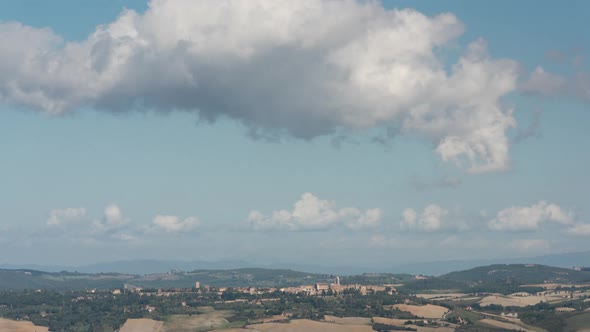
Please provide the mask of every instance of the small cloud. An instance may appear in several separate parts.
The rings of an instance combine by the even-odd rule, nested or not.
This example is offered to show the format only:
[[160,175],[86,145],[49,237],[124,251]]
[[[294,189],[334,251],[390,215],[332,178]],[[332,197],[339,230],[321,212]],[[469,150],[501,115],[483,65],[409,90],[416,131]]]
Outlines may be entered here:
[[416,227],[417,216],[417,212],[410,208],[406,208],[402,213],[402,221],[400,222],[400,226],[404,229],[411,229]]
[[116,204],[111,204],[104,208],[103,216],[100,220],[96,220],[93,225],[95,231],[100,232],[111,232],[120,229],[129,224],[129,219],[124,218],[120,208]]
[[111,239],[123,242],[137,242],[139,239],[135,236],[130,234],[122,233],[116,233],[111,236]]
[[558,205],[548,203],[544,201],[540,202],[531,206],[516,206],[504,209],[498,212],[495,218],[488,222],[488,226],[491,230],[500,231],[534,231],[538,229],[540,224],[546,222],[553,222],[564,225],[570,225],[573,221],[573,217],[571,212],[566,212]]
[[122,224],[123,220],[122,213],[120,209],[117,205],[112,204],[112,205],[107,206],[104,211],[105,220],[110,224]]
[[171,215],[158,215],[153,219],[151,227],[146,231],[149,233],[155,233],[161,231],[168,233],[184,233],[189,232],[194,230],[200,226],[200,220],[195,217],[188,217],[181,220],[179,217]]
[[411,230],[427,231],[428,232],[437,231],[443,228],[443,220],[449,213],[449,211],[435,204],[431,204],[424,208],[423,212],[419,214],[414,210],[409,208],[404,210],[402,214],[402,218],[400,225],[402,229]]
[[47,226],[53,227],[58,226],[62,226],[69,223],[78,221],[82,218],[86,216],[86,209],[81,207],[79,208],[75,208],[55,209],[49,212],[49,216],[46,222]]
[[526,94],[545,96],[567,96],[574,97],[586,102],[590,101],[590,73],[581,68],[581,60],[577,60],[572,64],[575,69],[575,74],[567,77],[547,72],[542,67],[537,67],[531,74],[528,80],[520,84],[519,91]]
[[378,226],[383,215],[383,210],[377,208],[364,211],[354,207],[336,209],[333,201],[322,200],[310,193],[304,193],[299,200],[295,203],[292,211],[284,210],[274,211],[271,216],[266,216],[260,212],[255,210],[251,211],[248,217],[248,220],[254,229],[261,230],[279,230],[278,229],[295,231],[308,230],[323,230],[340,225],[352,229],[374,228]]
[[139,241],[137,228],[132,225],[130,220],[124,216],[119,206],[115,204],[111,204],[105,207],[100,218],[96,218],[93,222],[78,222],[87,217],[87,210],[84,208],[74,208],[56,209],[51,211],[46,222],[48,228],[42,230],[42,232],[34,232],[34,236],[46,236],[48,231],[57,238],[77,244],[92,245],[97,245],[118,242],[137,242]]
[[350,210],[348,216],[350,217],[346,223],[346,226],[352,229],[374,228],[378,226],[382,218],[384,213],[382,209],[376,208],[366,210],[363,214],[363,212],[355,208],[347,208]]
[[519,88],[520,91],[527,94],[533,94],[549,96],[561,94],[567,90],[567,83],[566,79],[560,76],[546,72],[542,67],[537,67],[531,74],[528,80],[521,84]]

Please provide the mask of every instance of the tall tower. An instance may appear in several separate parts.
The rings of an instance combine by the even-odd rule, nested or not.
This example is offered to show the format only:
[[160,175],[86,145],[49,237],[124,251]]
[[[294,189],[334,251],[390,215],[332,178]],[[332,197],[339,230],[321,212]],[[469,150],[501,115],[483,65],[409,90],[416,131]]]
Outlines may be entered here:
[[199,289],[200,287],[200,283],[201,282],[197,281],[195,283],[195,288]]
[[336,284],[339,285],[340,285],[340,279],[338,275],[336,278]]

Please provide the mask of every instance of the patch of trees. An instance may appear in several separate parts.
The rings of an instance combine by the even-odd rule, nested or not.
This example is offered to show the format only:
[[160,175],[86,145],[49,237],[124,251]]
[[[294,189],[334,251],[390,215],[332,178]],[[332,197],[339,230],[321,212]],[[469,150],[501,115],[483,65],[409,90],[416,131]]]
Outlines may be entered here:
[[374,285],[378,285],[398,283],[412,280],[414,276],[407,274],[401,274],[379,273],[376,274],[372,273],[365,274],[339,277],[342,284],[351,285],[351,284]]
[[527,324],[543,328],[550,331],[563,331],[565,326],[565,320],[561,316],[556,314],[552,312],[542,312],[528,311],[519,313],[520,319]]
[[452,280],[441,278],[429,278],[431,279],[414,280],[405,284],[405,285],[399,288],[398,287],[398,291],[405,293],[414,293],[421,292],[427,290],[435,290],[458,289],[463,289],[467,287],[467,285],[465,282]]
[[471,285],[467,288],[462,289],[462,292],[469,293],[492,293],[509,294],[521,292],[526,292],[532,294],[544,291],[544,287],[524,287],[519,284],[512,282],[507,282],[503,280],[496,280],[496,281],[480,283]]
[[410,327],[406,326],[402,326],[392,325],[380,323],[373,323],[372,328],[375,331],[383,332],[392,331],[417,331],[417,329],[415,328]]

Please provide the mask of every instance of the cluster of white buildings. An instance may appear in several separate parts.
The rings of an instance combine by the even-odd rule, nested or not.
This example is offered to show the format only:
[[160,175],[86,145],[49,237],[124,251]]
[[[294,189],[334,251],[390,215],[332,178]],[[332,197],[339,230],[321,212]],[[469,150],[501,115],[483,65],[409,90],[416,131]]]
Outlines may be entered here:
[[[232,288],[233,291],[246,294],[255,295],[270,293],[277,291],[293,294],[298,294],[302,293],[309,296],[314,296],[328,294],[340,294],[347,290],[356,290],[362,295],[366,295],[371,292],[388,291],[392,295],[395,291],[394,285],[363,285],[359,284],[341,285],[339,277],[336,277],[333,283],[320,283],[280,288],[272,288],[240,287]],[[133,292],[142,293],[143,288],[128,284],[124,284],[124,290]],[[151,295],[169,295],[173,293],[185,291],[184,289],[166,290],[168,291],[159,290]],[[200,281],[195,281],[195,288],[207,291],[211,288],[207,285],[202,286]],[[229,290],[227,286],[213,289],[220,295]],[[111,291],[115,295],[121,294],[121,289],[116,289]]]
[[[359,291],[362,295],[366,295],[369,292],[387,291],[388,287],[389,286],[362,285],[358,284],[345,285],[341,285],[338,276],[335,283],[328,284],[324,283],[318,283],[311,285],[302,285],[297,287],[293,287],[281,288],[280,291],[294,294],[303,293],[307,295],[320,295],[325,294],[331,291],[334,294],[340,294],[347,290],[351,289]],[[389,287],[391,295],[396,290],[392,287]]]

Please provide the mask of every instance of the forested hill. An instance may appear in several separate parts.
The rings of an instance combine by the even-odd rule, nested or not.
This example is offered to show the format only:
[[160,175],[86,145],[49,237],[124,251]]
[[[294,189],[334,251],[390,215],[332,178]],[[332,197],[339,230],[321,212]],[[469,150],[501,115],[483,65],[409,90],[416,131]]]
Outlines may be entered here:
[[95,288],[114,288],[121,287],[126,281],[134,278],[134,275],[120,274],[84,274],[73,272],[68,272],[50,273],[33,270],[14,270],[0,269],[0,290],[44,289],[65,290],[71,290]]
[[[202,285],[208,285],[214,287],[244,287],[248,286],[261,287],[280,287],[319,283],[330,283],[335,281],[335,275],[308,273],[284,269],[243,268],[241,269],[217,270],[173,271],[165,273],[142,275],[107,273],[95,274],[71,272],[58,272],[52,273],[33,270],[10,270],[6,269],[0,270],[0,289],[46,289],[73,290],[95,288],[121,288],[125,284],[131,284],[135,286],[151,288],[185,288],[194,287],[196,280]],[[345,283],[379,284],[404,282],[414,277],[410,275],[378,274],[363,274],[354,276],[342,276],[341,280]]]
[[440,278],[449,280],[473,282],[480,282],[502,281],[513,282],[523,284],[537,284],[547,282],[569,283],[586,282],[590,282],[590,272],[542,265],[530,264],[511,264],[507,265],[501,264],[478,267],[463,271],[452,272],[441,276]]
[[570,269],[530,264],[497,264],[484,266],[462,271],[453,272],[437,277],[428,278],[423,280],[415,280],[407,283],[399,289],[410,293],[428,290],[453,290],[466,293],[487,292],[509,294],[517,292],[534,292],[543,290],[542,286],[526,286],[530,285],[541,285],[545,283],[573,284],[590,282],[590,271],[579,271]]
[[[243,268],[241,269],[217,270],[173,271],[165,273],[142,275],[110,273],[95,274],[71,272],[58,272],[54,273],[21,269],[16,270],[0,269],[0,289],[46,289],[67,290],[119,288],[126,284],[147,288],[185,288],[194,287],[196,281],[214,287],[281,287],[334,282],[336,276],[329,274],[316,274],[284,269]],[[539,265],[510,264],[512,265],[490,265],[463,271],[454,272],[438,277],[433,277],[422,280],[416,280],[413,275],[403,274],[371,273],[349,276],[339,276],[342,284],[405,284],[405,288],[409,291],[429,289],[453,289],[490,291],[498,289],[502,292],[509,292],[525,284],[540,284],[546,282],[573,283],[590,282],[590,272]]]
[[329,279],[328,275],[311,274],[289,270],[253,269],[211,270],[199,270],[190,272],[180,271],[173,271],[165,273],[142,275],[107,273],[94,274],[88,273],[66,272],[67,271],[53,273],[33,270],[0,270],[0,289],[60,289],[69,290],[95,288],[121,288],[125,284],[143,287],[180,287],[184,288],[193,287],[198,280],[202,285],[233,287],[248,286],[268,287],[282,285],[287,286],[295,284],[319,282],[324,282]]

